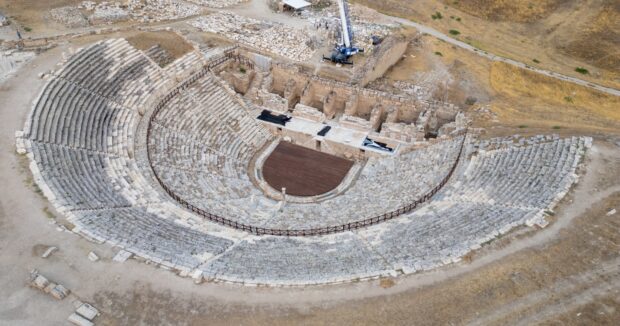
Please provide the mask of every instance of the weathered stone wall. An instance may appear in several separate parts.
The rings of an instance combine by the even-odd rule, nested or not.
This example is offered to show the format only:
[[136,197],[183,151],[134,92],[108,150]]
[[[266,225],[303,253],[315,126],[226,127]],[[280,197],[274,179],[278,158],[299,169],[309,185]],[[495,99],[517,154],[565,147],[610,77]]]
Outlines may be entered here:
[[389,69],[401,59],[407,49],[408,43],[406,39],[402,36],[392,36],[387,38],[381,43],[367,60],[364,65],[357,68],[350,83],[364,87],[373,81],[383,76],[387,71]]
[[[424,142],[427,137],[441,137],[465,126],[466,122],[455,123],[459,109],[452,104],[439,101],[424,101],[411,96],[396,95],[316,76],[311,68],[307,66],[277,62],[271,62],[271,70],[260,84],[257,94],[252,100],[259,106],[281,113],[287,112],[292,116],[318,122],[331,120],[346,128],[367,132],[371,139],[385,143],[394,148],[406,148],[419,142]],[[335,143],[322,139],[319,147],[315,136],[285,129],[279,130],[278,126],[268,126],[274,133],[283,137],[288,137],[294,142],[305,147],[340,156],[352,158],[359,158],[380,155],[372,151],[363,151],[351,144]],[[222,75],[238,92],[243,92],[243,87],[254,83],[250,80],[246,82],[239,81],[238,70],[233,64],[229,64]]]
[[251,83],[255,76],[255,72],[251,70],[242,72],[237,69],[237,71],[225,71],[220,74],[220,77],[230,84],[234,89],[238,93],[245,95],[248,91]]
[[[276,63],[272,64],[272,84],[271,91],[284,97],[299,100],[302,104],[314,107],[324,111],[325,107],[325,100],[329,99],[330,105],[333,109],[335,114],[346,114],[370,120],[371,113],[375,107],[380,106],[384,108],[384,112],[397,111],[391,115],[399,122],[411,123],[416,120],[419,113],[426,108],[425,104],[412,97],[405,97],[368,89],[310,75],[297,66]],[[329,117],[333,116],[332,112],[324,112]],[[387,115],[381,114],[381,123]],[[289,103],[289,107],[293,107],[297,103]]]

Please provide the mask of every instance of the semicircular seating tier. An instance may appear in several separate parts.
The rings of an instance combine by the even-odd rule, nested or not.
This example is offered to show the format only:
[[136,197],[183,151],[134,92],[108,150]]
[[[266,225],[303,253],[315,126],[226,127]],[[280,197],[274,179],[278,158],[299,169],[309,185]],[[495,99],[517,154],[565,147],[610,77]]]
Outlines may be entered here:
[[[341,233],[308,237],[259,236],[214,223],[184,208],[163,190],[154,174],[193,204],[226,217],[249,223],[287,227],[322,225],[357,219],[361,213],[349,206],[361,205],[365,214],[372,215],[396,207],[416,197],[445,174],[462,142],[458,137],[442,141],[394,158],[369,160],[360,173],[354,185],[343,194],[320,204],[287,204],[282,212],[274,211],[269,201],[249,180],[247,172],[252,156],[275,139],[253,119],[233,94],[223,87],[217,77],[204,69],[208,63],[200,53],[192,52],[163,68],[121,38],[97,43],[76,52],[45,84],[17,141],[31,159],[30,167],[38,186],[54,207],[74,225],[73,231],[91,240],[114,245],[159,264],[181,270],[182,275],[253,284],[314,284],[345,281],[426,270],[453,262],[492,239],[520,225],[545,224],[544,214],[560,200],[576,179],[576,169],[591,139],[582,137],[561,139],[557,137],[512,138],[478,141],[467,135],[463,157],[447,185],[421,208],[379,224]],[[149,140],[143,126],[161,100],[167,96],[169,100],[154,118]],[[146,146],[152,150],[152,162],[147,161]]]
[[345,224],[373,217],[403,207],[429,192],[445,178],[456,161],[464,136],[455,137],[397,157],[370,159],[354,184],[341,195],[316,203],[291,203],[281,206],[278,201],[267,198],[252,182],[248,176],[248,164],[253,155],[273,137],[268,132],[257,126],[240,105],[219,87],[213,76],[207,75],[167,103],[154,118],[153,127],[149,141],[152,162],[156,173],[169,189],[193,206],[247,225],[279,229],[308,229]]

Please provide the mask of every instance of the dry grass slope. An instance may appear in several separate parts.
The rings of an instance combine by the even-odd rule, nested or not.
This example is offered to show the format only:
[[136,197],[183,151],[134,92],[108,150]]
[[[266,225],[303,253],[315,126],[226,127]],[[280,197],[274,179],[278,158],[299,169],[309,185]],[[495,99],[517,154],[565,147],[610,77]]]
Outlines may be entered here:
[[570,83],[564,82],[542,75],[506,64],[497,62],[492,65],[489,76],[491,86],[502,98],[523,99],[517,103],[521,106],[499,112],[502,121],[509,124],[514,123],[537,125],[559,125],[579,129],[589,129],[602,131],[617,132],[620,128],[620,98],[598,92]]
[[574,40],[569,42],[566,46],[559,46],[559,49],[564,53],[570,56],[579,58],[597,67],[599,67],[620,73],[620,1],[611,0],[606,2],[599,12],[595,15],[593,19],[583,23],[574,30],[576,34]]
[[[514,0],[425,0],[411,1],[389,0],[353,0],[357,2],[386,14],[412,20],[439,30],[446,34],[451,30],[457,30],[461,33],[456,37],[482,50],[530,64],[538,67],[583,79],[614,88],[620,88],[620,3],[616,0],[546,0],[538,1]],[[584,67],[591,72],[585,75],[575,72],[575,67]],[[437,12],[442,13],[443,19],[431,19]]]
[[532,22],[547,16],[560,5],[571,0],[541,0],[537,1],[525,0],[462,0],[458,1],[446,0],[442,1],[447,4],[474,16],[489,20],[496,21]]

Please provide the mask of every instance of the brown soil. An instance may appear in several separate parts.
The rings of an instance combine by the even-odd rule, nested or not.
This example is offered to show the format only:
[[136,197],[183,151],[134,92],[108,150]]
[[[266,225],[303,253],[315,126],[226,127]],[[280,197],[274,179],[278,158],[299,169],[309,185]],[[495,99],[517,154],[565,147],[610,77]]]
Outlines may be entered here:
[[128,42],[139,50],[146,50],[156,45],[160,45],[164,49],[174,58],[176,59],[193,50],[192,45],[188,43],[180,36],[174,32],[162,31],[155,32],[144,32],[133,35],[127,38]]
[[275,189],[279,190],[286,187],[286,194],[300,196],[312,196],[325,193],[337,187],[346,175],[354,162],[342,158],[289,143],[284,141],[279,143],[264,163],[262,170],[265,180]]
[[559,50],[567,55],[581,59],[595,66],[618,72],[620,69],[620,2],[611,0],[612,1],[606,1],[600,11],[589,21],[576,26],[575,25],[573,39],[566,37],[566,45],[562,44],[559,45]]

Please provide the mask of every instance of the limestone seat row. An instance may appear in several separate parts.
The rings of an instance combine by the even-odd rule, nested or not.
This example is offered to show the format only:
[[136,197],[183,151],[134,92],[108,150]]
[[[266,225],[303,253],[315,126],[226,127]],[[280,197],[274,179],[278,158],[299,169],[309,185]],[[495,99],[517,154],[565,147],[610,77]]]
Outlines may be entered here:
[[[268,198],[252,184],[247,172],[254,154],[273,140],[273,136],[260,125],[241,103],[218,82],[217,76],[206,73],[171,98],[153,119],[149,139],[145,140],[153,161],[143,160],[143,143],[137,142],[143,121],[142,111],[152,109],[159,99],[204,65],[204,60],[193,52],[162,68],[123,40],[107,40],[78,51],[44,86],[18,140],[30,159],[34,180],[51,203],[75,225],[75,231],[93,240],[110,243],[156,263],[196,275],[234,282],[270,284],[309,284],[335,282],[426,270],[454,262],[498,236],[520,225],[545,225],[544,215],[560,201],[577,179],[577,170],[591,139],[583,137],[560,138],[556,136],[514,137],[477,141],[469,136],[449,138],[400,156],[368,160],[353,185],[342,194],[319,203],[289,203],[283,206]],[[159,187],[153,177],[142,168],[152,163],[156,174],[177,194],[195,206],[242,223],[273,228],[309,228],[343,223],[383,213],[416,199],[442,180],[458,157],[462,144],[466,149],[449,183],[426,204],[414,211],[373,226],[326,236],[304,237],[255,236],[213,223],[182,207]]]

